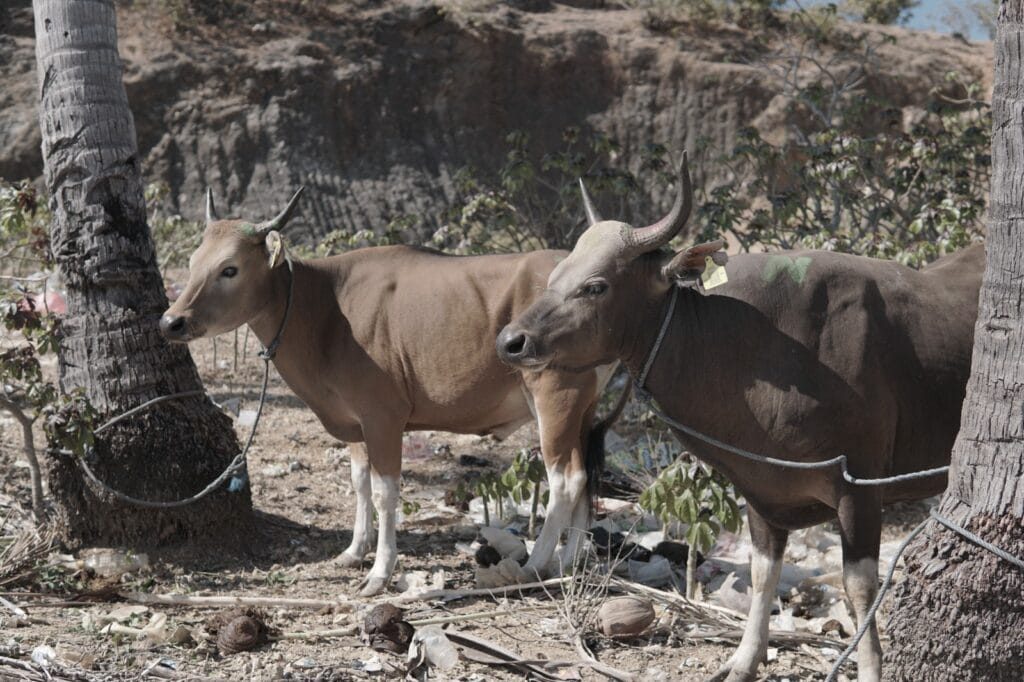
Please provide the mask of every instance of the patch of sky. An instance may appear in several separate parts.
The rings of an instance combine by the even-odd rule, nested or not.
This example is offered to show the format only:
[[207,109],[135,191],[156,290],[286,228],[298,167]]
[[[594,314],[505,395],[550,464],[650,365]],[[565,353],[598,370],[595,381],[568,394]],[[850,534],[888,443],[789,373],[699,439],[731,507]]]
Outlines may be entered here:
[[[916,6],[905,12],[898,23],[912,29],[952,34],[957,32],[972,41],[990,40],[989,26],[994,25],[995,3],[989,0],[921,0]],[[792,9],[798,5],[806,7],[831,4],[826,0],[789,0],[786,5]],[[979,17],[990,13],[993,18],[992,23],[988,25]],[[842,2],[835,3],[842,7]]]

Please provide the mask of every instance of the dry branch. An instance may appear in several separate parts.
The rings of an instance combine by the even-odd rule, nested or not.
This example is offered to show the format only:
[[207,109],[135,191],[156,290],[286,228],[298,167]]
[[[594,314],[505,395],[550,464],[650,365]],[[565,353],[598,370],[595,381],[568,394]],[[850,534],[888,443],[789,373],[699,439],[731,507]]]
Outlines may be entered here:
[[329,609],[352,611],[363,603],[344,600],[324,600],[267,596],[211,596],[172,594],[155,594],[139,592],[126,592],[119,595],[131,603],[172,605],[196,607],[265,607],[270,608],[283,607],[314,610]]
[[405,603],[413,601],[450,600],[474,596],[485,596],[506,597],[513,593],[559,586],[572,578],[567,577],[563,578],[554,578],[538,582],[508,585],[508,586],[490,588],[452,589],[434,590],[412,595],[398,595],[397,597],[383,598],[378,601],[385,601],[395,603]]
[[53,530],[47,527],[22,530],[16,535],[13,540],[0,554],[0,587],[18,583],[31,575],[36,562],[45,558],[51,549],[53,542]]

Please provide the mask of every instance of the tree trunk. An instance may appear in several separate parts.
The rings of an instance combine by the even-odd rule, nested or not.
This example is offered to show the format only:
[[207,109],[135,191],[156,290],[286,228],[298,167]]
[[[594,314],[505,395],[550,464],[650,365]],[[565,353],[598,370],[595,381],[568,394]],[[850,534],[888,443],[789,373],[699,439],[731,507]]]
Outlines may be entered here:
[[[986,269],[981,291],[972,369],[963,409],[961,429],[953,450],[950,483],[940,505],[940,513],[1014,555],[1024,557],[1024,366],[1024,125],[1024,74],[1021,67],[1024,44],[1024,0],[1002,1],[999,14],[993,101],[993,167]],[[1024,680],[1024,572],[933,522],[908,550],[906,579],[898,589],[888,631],[890,640],[886,678],[896,680]]]
[[[203,387],[185,346],[170,347],[161,337],[156,323],[167,303],[147,221],[132,118],[122,80],[122,66],[117,50],[116,17],[113,0],[34,0],[43,159],[53,215],[51,245],[67,290],[67,313],[62,322],[59,358],[61,390],[81,389],[101,414],[113,415],[160,395]],[[122,492],[145,499],[172,500],[196,493],[217,476],[239,450],[231,422],[203,396],[164,403],[105,432],[91,461],[99,478]],[[112,502],[109,496],[86,486],[72,459],[58,456],[49,459],[48,478],[57,509],[55,521],[65,541],[146,544],[219,532],[248,519],[251,506],[248,491],[237,494],[219,491],[197,504],[174,511],[149,510]]]

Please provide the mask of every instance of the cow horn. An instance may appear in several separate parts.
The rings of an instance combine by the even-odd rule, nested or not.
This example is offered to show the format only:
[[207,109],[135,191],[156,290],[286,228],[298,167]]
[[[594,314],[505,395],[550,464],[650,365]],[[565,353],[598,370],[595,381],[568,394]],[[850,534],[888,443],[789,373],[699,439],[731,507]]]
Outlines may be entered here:
[[588,222],[588,226],[591,226],[603,220],[601,216],[594,206],[582,178],[579,178],[579,184],[583,202]]
[[208,186],[206,197],[206,222],[211,223],[217,221],[218,218],[215,207],[212,189]]
[[304,190],[304,186],[298,189],[281,212],[274,218],[259,224],[255,226],[255,231],[259,234],[266,234],[272,231],[279,231],[284,228],[294,212],[299,198]]
[[692,188],[688,168],[688,161],[687,152],[683,151],[678,174],[679,180],[676,198],[673,206],[669,214],[659,221],[649,226],[627,230],[625,234],[626,247],[629,253],[638,254],[652,251],[668,243],[682,228],[686,223],[692,208]]

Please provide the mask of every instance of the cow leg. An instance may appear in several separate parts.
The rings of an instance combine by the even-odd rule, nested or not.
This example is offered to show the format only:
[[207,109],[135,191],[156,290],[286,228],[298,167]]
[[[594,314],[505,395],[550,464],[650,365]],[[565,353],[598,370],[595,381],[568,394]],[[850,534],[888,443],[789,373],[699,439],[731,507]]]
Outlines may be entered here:
[[535,404],[542,448],[548,478],[549,498],[545,522],[529,559],[524,567],[527,572],[543,576],[552,559],[562,532],[573,522],[578,502],[585,497],[586,473],[584,460],[583,425],[590,422],[596,387],[594,374],[564,375],[554,372],[543,372],[525,379]]
[[578,500],[572,514],[566,541],[561,556],[561,566],[563,574],[567,574],[571,566],[575,564],[577,553],[580,549],[582,538],[588,529],[591,513],[591,501],[584,491]]
[[362,596],[371,596],[383,590],[389,581],[398,558],[396,535],[396,515],[399,498],[399,485],[401,466],[401,443],[402,429],[398,427],[374,428],[364,424],[363,429],[368,454],[373,505],[377,513],[379,527],[375,559],[360,594]]
[[350,453],[352,486],[356,499],[355,519],[351,544],[335,561],[340,565],[346,567],[354,567],[361,564],[372,543],[373,530],[373,505],[371,497],[371,478],[369,460],[364,443],[354,443],[349,446]]
[[769,620],[783,563],[783,554],[788,537],[788,531],[772,527],[755,510],[748,506],[748,520],[753,548],[751,562],[752,601],[746,626],[739,646],[725,664],[711,677],[710,681],[744,682],[755,679],[759,665],[766,657],[768,644]]
[[[878,488],[865,489],[861,488],[847,493],[839,500],[839,519],[843,550],[843,581],[847,596],[853,607],[859,628],[878,592],[878,563],[881,527],[881,494]],[[858,646],[858,679],[862,682],[873,682],[880,679],[882,654],[876,622],[872,622]]]

